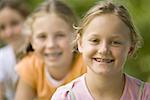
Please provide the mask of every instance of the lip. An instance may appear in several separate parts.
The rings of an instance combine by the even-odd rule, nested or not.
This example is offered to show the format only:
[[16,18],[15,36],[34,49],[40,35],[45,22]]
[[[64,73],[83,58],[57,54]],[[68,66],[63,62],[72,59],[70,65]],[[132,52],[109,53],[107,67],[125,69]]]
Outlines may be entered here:
[[52,53],[45,53],[45,58],[49,60],[50,61],[55,61],[59,59],[62,54],[62,52],[54,52]]

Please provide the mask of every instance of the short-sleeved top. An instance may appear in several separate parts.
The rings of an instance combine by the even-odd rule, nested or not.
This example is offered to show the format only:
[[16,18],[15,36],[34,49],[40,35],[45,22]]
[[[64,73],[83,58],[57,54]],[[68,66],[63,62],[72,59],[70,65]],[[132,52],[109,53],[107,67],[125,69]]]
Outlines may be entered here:
[[12,47],[13,46],[7,45],[1,48],[0,49],[0,83],[3,83],[4,84],[5,92],[4,94],[6,99],[9,100],[14,100],[15,90],[16,85],[18,77],[16,71],[15,73],[16,58],[14,51]]
[[[37,99],[40,100],[49,100],[56,89],[57,87],[52,84],[52,82],[50,82],[47,76],[46,72],[45,68],[46,69],[45,65],[42,59],[40,59],[35,53],[31,53],[23,59],[22,60],[22,61],[17,64],[16,69],[16,70],[19,75],[19,76],[23,81],[34,89],[36,90],[37,95]],[[75,60],[73,61],[72,68],[71,70],[63,80],[64,80],[62,84],[60,85],[63,85],[80,76],[84,73],[85,73],[86,69],[86,68],[83,63],[82,59],[80,55],[76,54],[75,56]]]
[[[63,86],[59,87],[53,95],[51,100],[94,100],[89,91],[85,82],[85,73],[84,75]],[[125,85],[123,93],[120,99],[120,100],[139,100],[139,99],[138,99],[140,94],[139,93],[140,88],[142,83],[143,82],[139,80],[130,76],[125,74]],[[146,100],[150,100],[150,84],[146,83],[145,83],[143,88],[141,96],[140,95],[140,100]]]

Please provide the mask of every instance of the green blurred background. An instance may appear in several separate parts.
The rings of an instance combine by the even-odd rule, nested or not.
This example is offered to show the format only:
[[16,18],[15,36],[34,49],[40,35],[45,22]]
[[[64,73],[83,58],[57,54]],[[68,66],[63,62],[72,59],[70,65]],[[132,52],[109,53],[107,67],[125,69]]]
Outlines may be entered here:
[[[125,66],[124,71],[130,75],[131,75],[140,79],[144,81],[146,81],[150,82],[150,55],[149,50],[150,52],[150,45],[149,47],[150,41],[150,14],[149,10],[150,8],[149,3],[150,5],[150,0],[117,0],[119,1],[117,2],[122,2],[128,9],[129,10],[136,27],[141,35],[143,36],[144,40],[144,44],[142,48],[137,52],[137,56],[135,58],[129,59],[128,60]],[[70,5],[76,12],[76,14],[80,17],[78,18],[82,18],[85,12],[93,5],[100,0],[62,0],[64,1]],[[43,0],[27,0],[28,3],[33,10],[40,2],[45,1]]]

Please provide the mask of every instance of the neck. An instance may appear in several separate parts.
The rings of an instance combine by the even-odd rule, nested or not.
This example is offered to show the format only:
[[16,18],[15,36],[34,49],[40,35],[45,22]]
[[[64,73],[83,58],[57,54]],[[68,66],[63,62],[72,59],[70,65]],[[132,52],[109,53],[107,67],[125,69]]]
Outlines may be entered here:
[[61,66],[47,66],[48,72],[53,78],[57,80],[61,80],[65,78],[65,76],[69,73],[72,68],[72,59],[68,60],[67,60],[66,64],[62,64]]
[[48,73],[56,80],[61,80],[68,74],[71,69],[69,67],[66,69],[62,69],[58,68],[60,69],[54,68],[48,68]]
[[90,93],[91,91],[91,96],[92,94],[93,98],[97,99],[98,98],[103,98],[103,100],[115,100],[113,99],[118,100],[120,100],[121,97],[123,92],[125,82],[124,77],[122,73],[122,72],[114,74],[115,75],[109,75],[111,76],[107,75],[108,76],[102,75],[98,75],[97,73],[97,75],[91,71],[88,70],[86,77],[87,88],[88,86]]

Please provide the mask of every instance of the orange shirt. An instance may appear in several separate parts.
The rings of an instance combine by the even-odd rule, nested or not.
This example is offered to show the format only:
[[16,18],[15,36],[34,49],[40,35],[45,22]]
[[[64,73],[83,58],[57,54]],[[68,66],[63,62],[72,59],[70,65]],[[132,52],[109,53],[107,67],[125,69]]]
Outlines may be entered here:
[[[42,60],[37,56],[33,53],[30,54],[23,59],[22,61],[17,64],[16,68],[17,72],[22,80],[27,84],[29,85],[36,90],[37,94],[37,96],[38,100],[50,100],[51,97],[54,92],[55,92],[56,88],[57,87],[53,86],[47,78],[46,75],[45,66]],[[83,74],[84,72],[85,74],[86,69],[84,65],[83,66],[83,62],[82,59],[80,55],[76,55],[75,58],[75,60],[73,62],[71,71],[69,73],[65,78],[63,83],[61,84],[63,85],[69,82],[79,76]]]

